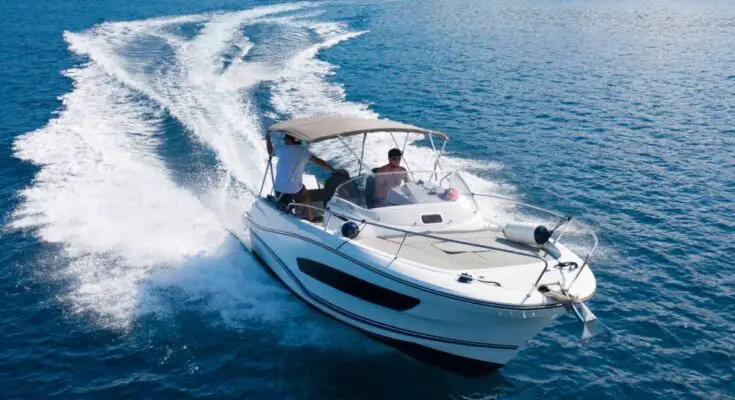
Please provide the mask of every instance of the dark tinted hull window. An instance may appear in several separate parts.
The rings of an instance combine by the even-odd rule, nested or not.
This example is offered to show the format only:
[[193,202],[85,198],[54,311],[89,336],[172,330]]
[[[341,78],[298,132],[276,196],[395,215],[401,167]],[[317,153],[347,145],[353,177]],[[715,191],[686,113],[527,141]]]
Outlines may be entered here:
[[321,263],[302,258],[297,258],[297,262],[300,270],[304,273],[319,281],[336,289],[368,302],[399,311],[404,311],[412,308],[419,304],[420,300],[382,287],[363,280]]

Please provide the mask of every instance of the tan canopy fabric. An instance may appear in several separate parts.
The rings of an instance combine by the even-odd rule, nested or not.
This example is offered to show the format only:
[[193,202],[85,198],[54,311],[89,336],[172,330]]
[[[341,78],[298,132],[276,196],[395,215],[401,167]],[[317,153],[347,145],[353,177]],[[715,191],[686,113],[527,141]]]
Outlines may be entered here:
[[308,143],[312,143],[335,138],[365,133],[380,132],[409,132],[430,135],[446,140],[447,136],[443,133],[429,130],[410,125],[383,119],[369,119],[340,115],[325,115],[302,118],[298,118],[274,124],[268,128],[268,132],[282,132]]

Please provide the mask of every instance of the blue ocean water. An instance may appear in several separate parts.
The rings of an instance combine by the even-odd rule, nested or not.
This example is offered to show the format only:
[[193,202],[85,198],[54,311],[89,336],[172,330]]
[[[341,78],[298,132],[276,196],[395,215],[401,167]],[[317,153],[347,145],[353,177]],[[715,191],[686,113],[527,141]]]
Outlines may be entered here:
[[[735,253],[735,52],[735,5],[727,1],[662,1],[506,0],[450,2],[348,1],[276,4],[242,1],[50,1],[2,3],[0,85],[2,207],[0,389],[3,398],[197,397],[359,399],[386,398],[735,398],[735,269],[727,256]],[[599,291],[590,306],[615,334],[609,342],[579,345],[579,325],[571,317],[558,320],[499,372],[483,379],[467,379],[415,361],[305,307],[269,275],[228,231],[245,229],[239,217],[257,192],[265,162],[262,129],[274,120],[330,112],[383,116],[446,132],[451,136],[448,166],[468,171],[473,187],[500,192],[578,217],[593,226],[602,242],[593,264]],[[340,151],[323,145],[314,151],[337,163],[345,162]],[[379,143],[367,151],[383,154]]]

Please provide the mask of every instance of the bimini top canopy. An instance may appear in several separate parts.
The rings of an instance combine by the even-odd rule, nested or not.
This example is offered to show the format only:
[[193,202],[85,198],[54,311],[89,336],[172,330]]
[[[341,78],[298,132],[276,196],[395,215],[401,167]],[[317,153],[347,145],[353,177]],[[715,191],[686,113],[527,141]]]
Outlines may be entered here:
[[446,141],[447,137],[444,133],[424,129],[415,126],[392,121],[385,119],[369,119],[340,115],[326,115],[302,118],[298,118],[274,124],[268,128],[268,132],[282,132],[308,143],[312,143],[330,139],[366,133],[379,132],[408,132],[434,136]]

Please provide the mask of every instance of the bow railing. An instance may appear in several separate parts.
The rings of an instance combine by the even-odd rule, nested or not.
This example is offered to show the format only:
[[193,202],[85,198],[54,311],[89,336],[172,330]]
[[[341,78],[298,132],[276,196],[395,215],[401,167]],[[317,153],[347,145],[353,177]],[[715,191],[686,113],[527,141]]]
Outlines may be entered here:
[[[548,256],[556,257],[547,250],[543,256],[538,254],[532,255],[526,252],[520,252],[509,249],[450,238],[433,231],[422,231],[410,230],[385,224],[375,221],[345,214],[303,203],[291,203],[286,208],[286,212],[290,212],[299,208],[310,208],[313,214],[327,219],[322,223],[325,231],[329,228],[331,217],[340,218],[344,222],[351,221],[358,224],[360,233],[367,225],[397,233],[394,237],[402,237],[398,247],[387,267],[389,267],[398,259],[406,240],[410,236],[419,236],[467,246],[483,250],[489,250],[516,253],[537,258],[544,263],[544,268],[538,276],[528,294],[529,296],[550,268],[561,264],[557,258],[557,264],[550,264]],[[593,231],[582,224],[564,215],[535,206],[497,195],[472,193],[472,197],[487,198],[505,201],[520,209],[527,209],[556,218],[552,238],[554,243],[560,244],[563,236],[569,237],[582,235],[591,237],[592,242],[590,250],[582,257],[583,262],[581,266],[576,266],[577,272],[565,289],[569,291],[583,270],[588,264],[598,245],[598,240]],[[517,218],[513,221],[530,222],[538,222],[538,218],[535,218],[527,213],[523,214],[519,211],[512,215],[525,215],[525,218]],[[335,250],[340,251],[340,248],[351,241],[349,238],[339,245]],[[570,241],[565,241],[565,246],[569,247]]]

